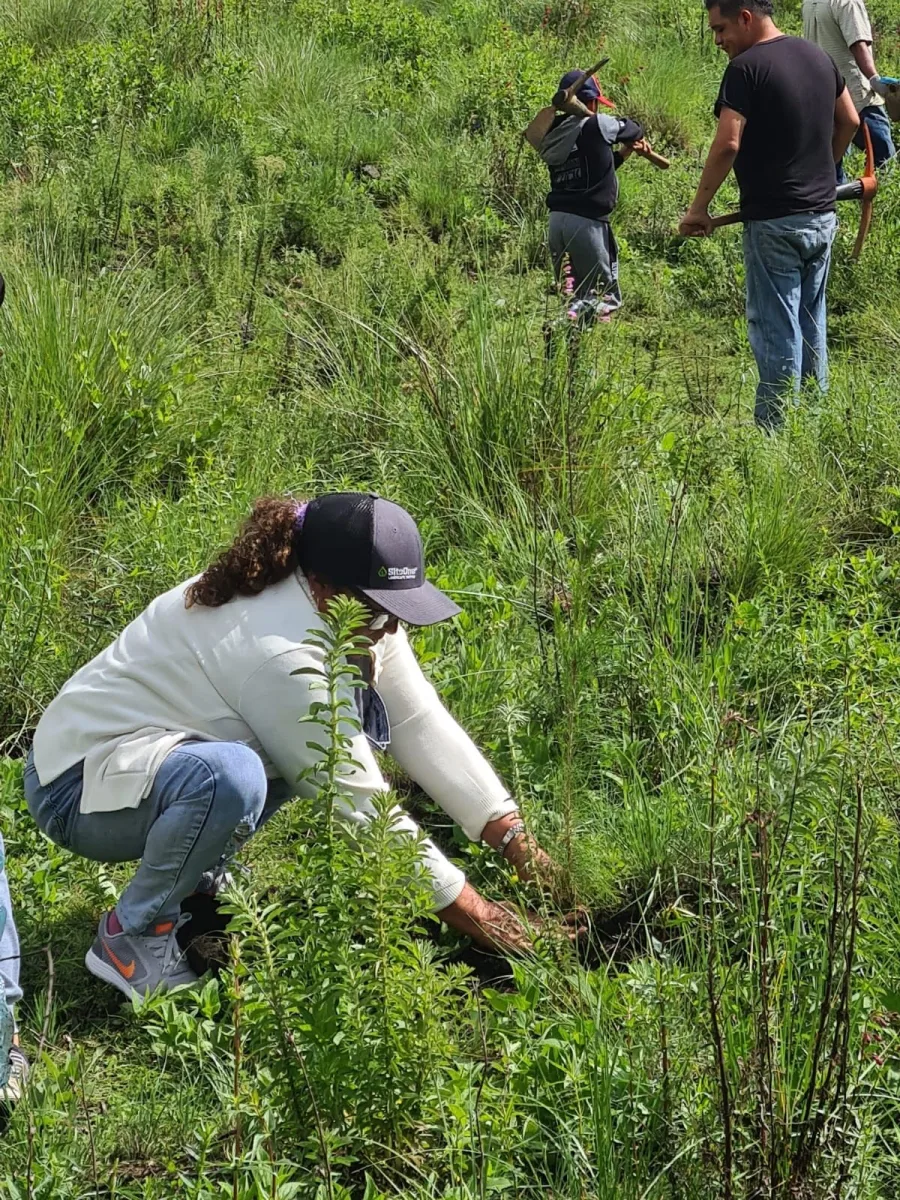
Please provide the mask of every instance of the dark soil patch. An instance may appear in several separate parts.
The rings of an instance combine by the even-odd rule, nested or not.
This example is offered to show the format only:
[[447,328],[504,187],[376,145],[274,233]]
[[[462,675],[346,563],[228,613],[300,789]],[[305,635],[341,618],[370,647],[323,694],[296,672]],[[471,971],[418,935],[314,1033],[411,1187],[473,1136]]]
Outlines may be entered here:
[[[662,929],[658,920],[660,906],[649,912],[644,900],[636,898],[615,911],[599,910],[586,916],[586,933],[576,942],[576,951],[582,966],[591,969],[623,965],[671,942],[672,934]],[[217,897],[194,894],[183,902],[181,911],[190,913],[192,919],[179,930],[179,941],[193,970],[199,975],[208,970],[218,973],[227,962],[229,936],[226,932],[229,916],[222,910]],[[483,950],[472,944],[446,946],[439,926],[430,922],[416,930],[417,935],[443,946],[442,961],[449,965],[461,964],[469,967],[478,985],[509,989],[514,986],[512,962],[503,955]]]

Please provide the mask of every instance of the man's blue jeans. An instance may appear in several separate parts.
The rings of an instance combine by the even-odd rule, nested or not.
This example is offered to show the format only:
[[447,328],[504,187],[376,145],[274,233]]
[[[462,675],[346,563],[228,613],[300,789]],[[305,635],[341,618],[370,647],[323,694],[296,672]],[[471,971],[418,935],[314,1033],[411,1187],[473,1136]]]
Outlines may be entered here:
[[746,305],[749,339],[759,372],[755,411],[756,424],[767,430],[782,424],[785,393],[797,394],[802,380],[814,379],[824,393],[828,387],[828,367],[826,337],[826,285],[837,222],[835,213],[809,213],[762,221],[748,221],[744,227],[743,242],[746,282]]
[[[853,140],[854,144],[860,149],[865,149],[865,140],[862,123],[868,127],[872,142],[876,170],[895,157],[891,125],[884,106],[871,106],[862,109],[859,114],[861,125]],[[837,165],[837,185],[846,182],[846,176],[842,162]]]
[[141,859],[138,867],[115,907],[124,931],[137,935],[159,921],[179,919],[181,901],[195,890],[203,875],[229,858],[292,794],[284,780],[268,781],[260,757],[244,743],[194,741],[180,744],[164,759],[146,799],[136,808],[84,814],[80,810],[84,764],[78,763],[46,786],[41,785],[29,753],[24,778],[26,803],[39,828],[55,843],[83,857],[109,863]]

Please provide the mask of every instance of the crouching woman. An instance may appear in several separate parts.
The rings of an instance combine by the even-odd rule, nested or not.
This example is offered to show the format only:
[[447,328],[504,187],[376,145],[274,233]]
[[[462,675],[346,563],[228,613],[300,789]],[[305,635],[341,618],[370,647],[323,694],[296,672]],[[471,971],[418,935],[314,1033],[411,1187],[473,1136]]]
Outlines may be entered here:
[[[373,795],[388,790],[369,741],[385,749],[472,839],[482,838],[526,874],[550,863],[524,830],[515,801],[423,676],[402,625],[429,625],[455,616],[458,606],[425,579],[421,538],[413,518],[400,506],[371,494],[338,492],[303,503],[281,498],[261,498],[234,542],[205,572],[156,598],[113,642],[68,681],[40,719],[25,772],[26,799],[32,816],[46,836],[77,855],[102,862],[141,861],[114,908],[104,915],[85,962],[91,972],[128,995],[189,984],[196,978],[178,948],[181,902],[194,891],[214,889],[229,857],[293,794],[311,796],[310,771],[321,756],[298,721],[321,696],[314,677],[322,668],[322,652],[312,635],[325,629],[322,613],[335,595],[353,595],[370,614],[362,632],[371,642],[369,690],[355,693],[364,731],[352,739],[353,772],[342,779],[348,821],[364,823],[374,815]],[[440,918],[483,945],[524,949],[529,935],[516,913],[482,898],[431,842],[425,840],[422,852]],[[398,811],[397,829],[415,835],[415,822]]]

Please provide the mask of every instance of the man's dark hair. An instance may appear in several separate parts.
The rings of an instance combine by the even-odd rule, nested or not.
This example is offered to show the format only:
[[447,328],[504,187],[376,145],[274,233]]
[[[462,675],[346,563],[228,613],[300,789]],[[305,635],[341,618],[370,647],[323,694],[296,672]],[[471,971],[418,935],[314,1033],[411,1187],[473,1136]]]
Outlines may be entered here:
[[718,6],[723,17],[730,19],[736,17],[741,10],[745,9],[763,16],[772,16],[774,12],[773,0],[705,0],[707,11]]

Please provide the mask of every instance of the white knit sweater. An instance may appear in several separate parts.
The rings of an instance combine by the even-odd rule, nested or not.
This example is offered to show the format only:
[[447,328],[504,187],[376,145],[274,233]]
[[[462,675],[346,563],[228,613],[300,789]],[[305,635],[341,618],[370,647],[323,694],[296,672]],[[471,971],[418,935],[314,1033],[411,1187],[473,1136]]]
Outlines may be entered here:
[[[166,755],[185,739],[240,741],[259,753],[269,777],[287,780],[299,795],[314,795],[310,783],[296,783],[303,770],[316,764],[321,755],[308,744],[321,739],[298,721],[322,695],[310,674],[293,674],[300,668],[322,668],[322,653],[309,641],[308,632],[325,628],[301,572],[251,597],[237,597],[221,607],[184,606],[187,581],[155,599],[112,643],[71,678],[43,714],[34,737],[34,761],[39,780],[45,786],[77,762],[85,760],[81,812],[111,811],[140,805]],[[449,714],[424,676],[402,629],[375,645],[375,679],[391,723],[390,756],[475,840],[487,823],[515,809],[516,803],[468,736]],[[357,765],[341,783],[350,797],[344,815],[352,822],[366,823],[374,813],[371,796],[388,788],[365,736],[354,734],[351,754]],[[433,880],[437,910],[453,902],[462,890],[465,876],[428,841],[422,859]],[[415,823],[398,808],[397,828],[415,833]]]

